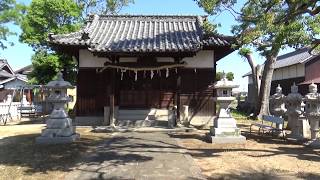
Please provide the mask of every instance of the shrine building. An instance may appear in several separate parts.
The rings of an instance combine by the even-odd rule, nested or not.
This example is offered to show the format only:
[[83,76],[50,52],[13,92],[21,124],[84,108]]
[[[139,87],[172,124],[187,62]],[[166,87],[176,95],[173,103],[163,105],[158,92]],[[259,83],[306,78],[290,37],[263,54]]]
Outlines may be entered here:
[[78,63],[77,86],[76,121],[89,125],[103,122],[106,107],[110,108],[114,114],[120,118],[122,110],[148,111],[152,109],[161,111],[176,107],[176,115],[179,120],[183,106],[188,108],[190,121],[200,125],[208,123],[215,115],[215,105],[212,100],[214,93],[213,84],[215,80],[216,62],[234,51],[231,46],[234,38],[221,35],[206,35],[202,24],[207,20],[205,16],[131,15],[91,15],[82,29],[77,32],[67,34],[49,35],[49,40],[52,47],[59,52],[74,56]]

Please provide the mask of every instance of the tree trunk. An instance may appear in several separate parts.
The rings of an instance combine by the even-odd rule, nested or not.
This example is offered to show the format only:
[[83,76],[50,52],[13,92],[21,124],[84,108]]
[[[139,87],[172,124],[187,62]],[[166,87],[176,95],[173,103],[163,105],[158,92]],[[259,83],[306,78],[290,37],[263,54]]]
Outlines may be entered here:
[[[252,56],[252,54],[248,53],[250,54],[245,55],[245,57],[247,60],[251,68],[252,74],[252,79],[254,87],[254,92],[253,96],[254,98],[258,98],[259,94],[260,87],[259,84],[259,79],[260,73],[258,69],[258,67]],[[257,107],[258,103],[259,102],[255,101],[253,103],[255,115],[256,116],[258,111]]]
[[276,61],[276,55],[267,55],[266,57],[266,61],[264,66],[260,89],[258,103],[257,109],[260,110],[259,113],[258,118],[262,118],[262,115],[266,115],[270,114],[269,111],[269,101],[271,85],[274,68],[274,65]]

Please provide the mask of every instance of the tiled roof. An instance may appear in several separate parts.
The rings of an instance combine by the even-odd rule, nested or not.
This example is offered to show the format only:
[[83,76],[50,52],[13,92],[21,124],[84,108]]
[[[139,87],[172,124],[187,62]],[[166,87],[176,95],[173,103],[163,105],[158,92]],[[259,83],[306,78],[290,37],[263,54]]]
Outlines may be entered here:
[[205,17],[197,16],[156,16],[134,15],[102,15],[104,16],[91,15],[84,28],[78,32],[62,35],[49,34],[49,41],[54,44],[63,45],[69,45],[86,46],[91,52],[176,52],[194,52],[199,50],[205,46],[231,46],[231,38],[216,35],[205,39],[203,35],[202,23]]
[[[274,67],[276,69],[293,65],[308,62],[306,61],[311,60],[314,55],[309,54],[308,50],[310,49],[306,47],[305,47],[289,53],[282,55],[277,57],[277,60]],[[251,71],[241,76],[244,77],[248,76],[252,74]]]
[[314,56],[310,54],[309,54],[308,50],[310,49],[308,48],[303,48],[277,57],[277,61],[275,65],[275,69],[276,68],[286,67],[292,65],[306,62],[308,60]]

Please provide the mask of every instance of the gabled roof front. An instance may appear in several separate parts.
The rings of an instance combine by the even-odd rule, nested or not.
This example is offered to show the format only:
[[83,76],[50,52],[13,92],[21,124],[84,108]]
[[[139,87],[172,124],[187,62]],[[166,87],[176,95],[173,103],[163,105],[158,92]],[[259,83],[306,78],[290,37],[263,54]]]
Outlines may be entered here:
[[50,43],[59,45],[74,46],[82,46],[87,47],[90,52],[108,52],[119,53],[142,52],[195,52],[204,47],[230,47],[232,42],[232,38],[221,36],[211,36],[208,38],[204,38],[202,24],[205,17],[197,16],[164,16],[128,15],[105,15],[101,16],[95,15],[91,15],[84,28],[78,32],[62,35],[56,35],[50,34],[49,39]]
[[3,59],[0,59],[0,70],[3,70],[6,66],[8,68],[8,72],[7,70],[4,70],[11,74],[14,75],[15,74],[11,67],[8,63],[7,60]]

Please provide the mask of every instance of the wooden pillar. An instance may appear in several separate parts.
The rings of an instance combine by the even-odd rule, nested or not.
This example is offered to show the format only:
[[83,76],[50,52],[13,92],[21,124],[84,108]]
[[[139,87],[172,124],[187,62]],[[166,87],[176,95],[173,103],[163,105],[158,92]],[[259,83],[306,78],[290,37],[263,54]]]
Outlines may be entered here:
[[[178,67],[177,69],[176,80],[176,107],[177,105],[176,115],[177,115],[175,124],[176,126],[179,121],[180,123],[180,101],[181,85],[181,71]],[[176,59],[175,57],[175,62],[179,64],[182,59],[182,57],[177,57]]]
[[[217,74],[216,69],[217,63],[216,65],[216,60],[217,59],[213,58],[213,66],[214,64],[213,71],[214,72],[213,79],[213,83],[217,82],[216,81],[216,72]],[[214,102],[213,113],[213,115],[216,115],[216,102]],[[213,96],[214,98],[217,94],[216,95],[216,90],[214,87],[213,92]]]
[[181,85],[181,80],[180,69],[178,69],[177,74],[177,87],[176,91],[177,99],[176,98],[177,106],[177,122],[180,122],[180,101]]
[[[111,69],[111,77],[110,81],[111,80],[110,84],[111,86],[111,90],[109,98],[110,114],[110,126],[115,126],[115,120],[116,122],[115,115],[115,103],[116,87],[116,69]],[[111,59],[113,63],[116,63],[116,59],[115,57],[111,57],[113,58],[109,58]]]

